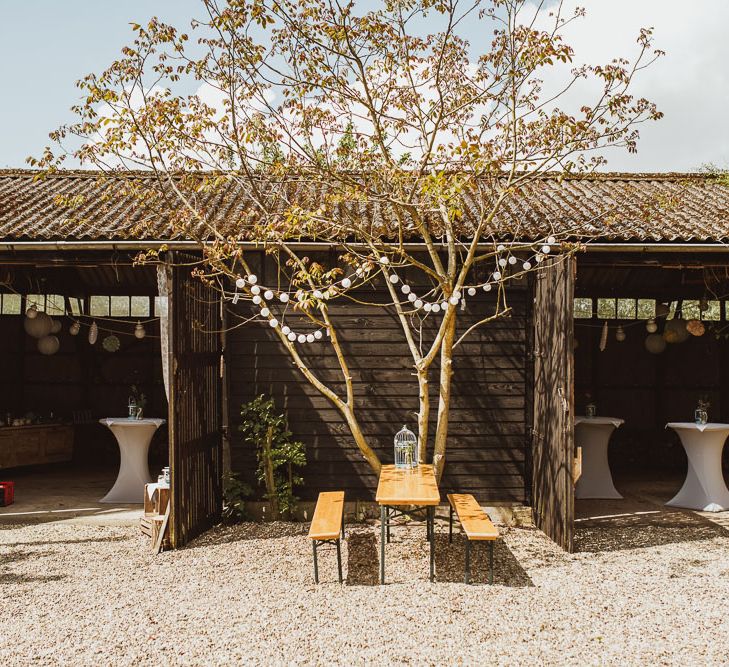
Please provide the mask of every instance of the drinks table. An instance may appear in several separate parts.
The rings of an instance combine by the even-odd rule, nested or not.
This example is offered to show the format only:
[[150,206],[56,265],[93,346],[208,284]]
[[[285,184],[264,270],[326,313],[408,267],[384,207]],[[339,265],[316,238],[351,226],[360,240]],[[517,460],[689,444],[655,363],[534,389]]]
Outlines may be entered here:
[[143,503],[144,497],[144,485],[153,481],[150,475],[148,464],[148,450],[152,437],[159,426],[165,423],[165,419],[153,419],[107,418],[99,422],[108,427],[115,436],[120,450],[120,467],[117,478],[113,486],[100,502],[105,503]]
[[729,492],[723,476],[722,467],[722,453],[725,441],[729,435],[729,424],[714,423],[700,424],[688,422],[684,423],[669,423],[665,426],[674,430],[679,436],[688,458],[688,466],[686,479],[679,492],[665,505],[709,512],[715,512],[729,510]]
[[590,498],[619,499],[623,496],[615,489],[613,482],[608,460],[608,446],[613,430],[623,424],[624,420],[612,417],[594,417],[576,416],[575,421],[575,445],[582,447],[582,473],[576,484],[575,493],[575,498]]
[[434,580],[434,522],[435,508],[441,501],[433,466],[424,464],[412,468],[397,468],[393,465],[382,465],[376,495],[376,501],[381,507],[380,584],[385,584],[385,542],[389,542],[390,518],[404,514],[411,514],[426,509],[426,532],[430,545],[430,582]]

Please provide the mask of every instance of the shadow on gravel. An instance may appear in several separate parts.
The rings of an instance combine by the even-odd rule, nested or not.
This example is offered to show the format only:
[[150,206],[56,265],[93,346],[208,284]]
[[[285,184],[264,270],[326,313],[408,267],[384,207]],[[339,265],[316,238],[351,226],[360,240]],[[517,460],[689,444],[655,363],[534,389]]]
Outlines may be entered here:
[[[464,583],[465,557],[465,537],[457,532],[453,536],[453,542],[449,543],[447,534],[436,534],[435,556],[436,572],[436,582]],[[502,538],[494,542],[494,585],[498,585],[518,588],[535,586],[532,581]],[[488,584],[489,574],[489,547],[485,541],[475,541],[470,544],[471,584]]]
[[346,557],[343,552],[343,559],[347,558],[347,573],[346,584],[350,586],[373,586],[379,584],[379,557],[377,537],[373,530],[365,532],[347,532],[346,547]]
[[0,569],[0,585],[7,584],[34,583],[40,583],[60,580],[66,578],[65,575],[47,575],[31,576],[23,574],[18,574],[9,570],[8,566],[15,565],[23,561],[32,559],[37,557],[39,553],[32,551],[14,551],[10,553],[2,556],[2,569]]
[[32,542],[11,542],[4,544],[0,544],[0,547],[4,546],[21,547],[19,546],[36,547],[59,545],[84,544],[91,543],[104,543],[129,541],[135,538],[124,536],[108,536],[110,537],[100,538],[70,539],[66,540],[47,540]]
[[654,547],[669,544],[710,540],[720,537],[729,537],[729,530],[692,512],[652,507],[650,511],[627,512],[610,516],[586,517],[576,521],[575,542],[575,551],[597,553]]
[[230,525],[220,524],[207,531],[183,548],[187,551],[191,549],[251,540],[277,539],[295,536],[305,536],[309,529],[309,523],[304,523],[280,521],[274,522],[248,522]]

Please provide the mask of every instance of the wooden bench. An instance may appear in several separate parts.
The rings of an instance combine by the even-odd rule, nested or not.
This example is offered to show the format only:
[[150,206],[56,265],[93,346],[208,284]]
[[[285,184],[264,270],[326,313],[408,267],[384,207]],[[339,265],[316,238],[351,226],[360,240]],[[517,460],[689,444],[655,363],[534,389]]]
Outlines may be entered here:
[[344,502],[344,491],[321,492],[318,497],[308,536],[313,542],[314,573],[315,583],[319,584],[317,553],[318,546],[322,544],[335,544],[337,551],[339,582],[342,583],[341,541],[344,537],[344,522],[343,518]]
[[499,530],[492,522],[473,496],[469,494],[448,494],[448,500],[450,504],[449,521],[449,542],[452,542],[453,528],[453,520],[454,510],[457,515],[463,531],[466,537],[465,562],[465,583],[470,584],[470,541],[489,541],[489,583],[493,585],[493,550],[494,542],[499,536]]

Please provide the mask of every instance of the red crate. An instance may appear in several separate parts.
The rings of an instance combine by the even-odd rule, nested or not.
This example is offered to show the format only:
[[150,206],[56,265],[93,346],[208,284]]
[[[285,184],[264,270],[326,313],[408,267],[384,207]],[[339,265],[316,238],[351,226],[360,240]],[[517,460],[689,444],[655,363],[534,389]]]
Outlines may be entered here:
[[0,483],[0,506],[8,506],[14,502],[14,482],[10,481],[4,481]]

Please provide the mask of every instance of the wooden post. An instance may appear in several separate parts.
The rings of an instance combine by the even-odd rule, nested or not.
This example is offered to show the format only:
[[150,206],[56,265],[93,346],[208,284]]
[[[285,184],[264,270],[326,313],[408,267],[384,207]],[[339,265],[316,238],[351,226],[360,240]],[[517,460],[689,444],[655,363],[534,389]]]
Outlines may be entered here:
[[276,495],[276,491],[273,467],[271,458],[271,454],[273,434],[273,427],[269,427],[264,442],[263,455],[264,459],[265,475],[265,483],[273,520],[279,518],[278,500]]

